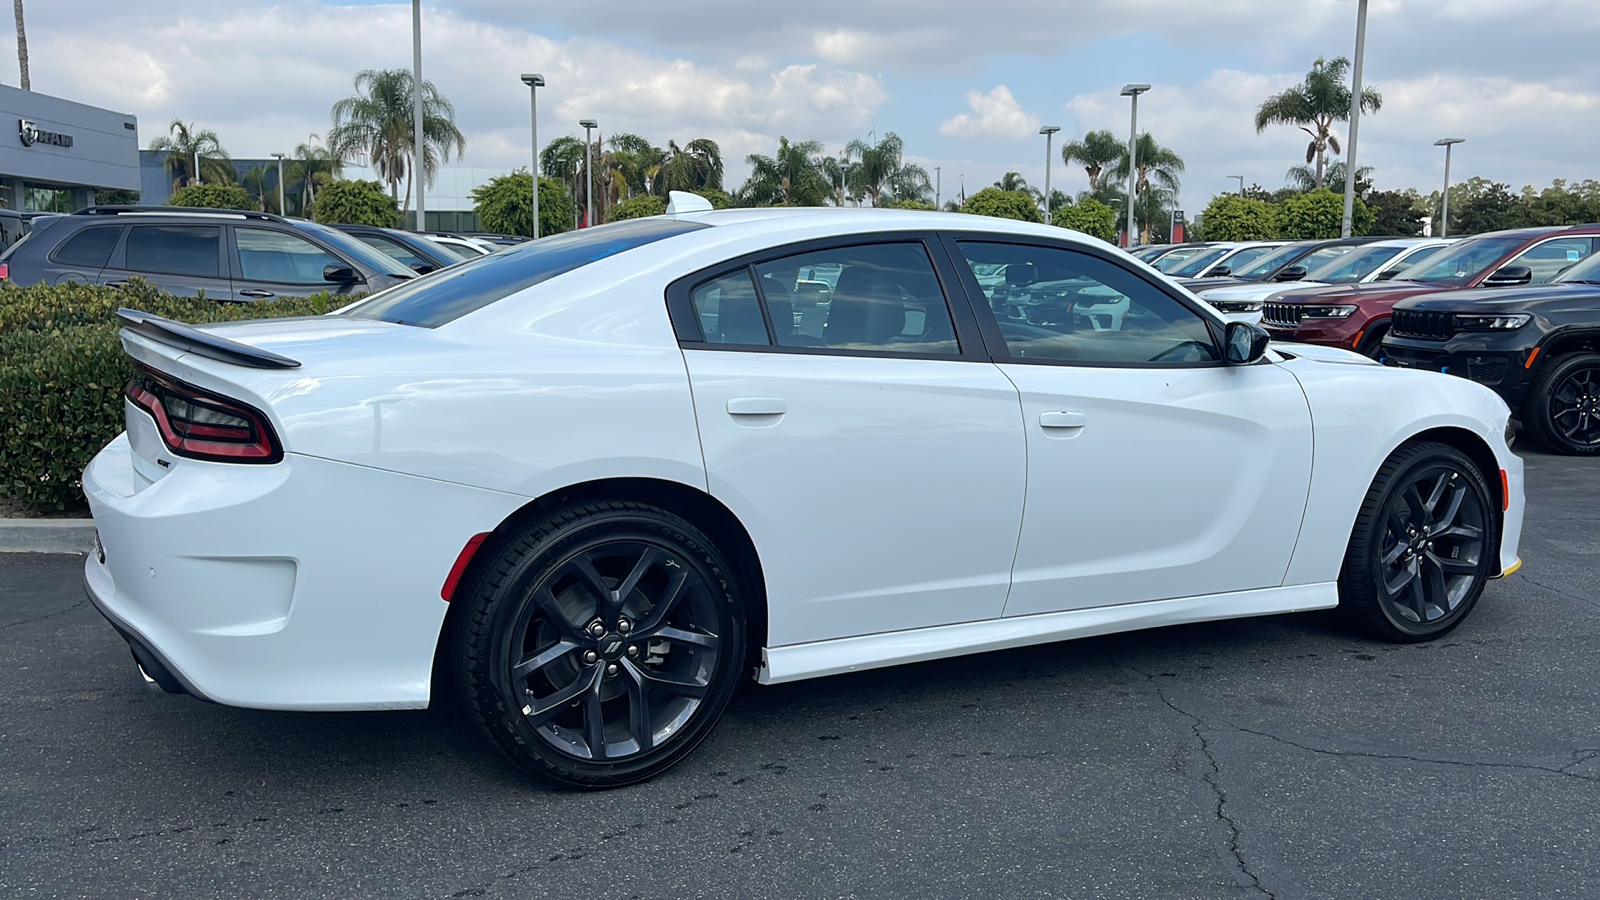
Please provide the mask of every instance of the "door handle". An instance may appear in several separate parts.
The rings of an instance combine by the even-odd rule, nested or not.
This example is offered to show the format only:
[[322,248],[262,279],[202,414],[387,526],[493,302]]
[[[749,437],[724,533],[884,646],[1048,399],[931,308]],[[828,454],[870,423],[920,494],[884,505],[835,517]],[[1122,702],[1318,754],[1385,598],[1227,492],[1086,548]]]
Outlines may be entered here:
[[787,410],[787,406],[784,400],[777,398],[757,397],[731,398],[727,403],[727,412],[734,416],[774,416],[783,415]]
[[270,291],[259,289],[244,289],[237,292],[240,296],[256,299],[262,299],[274,297],[274,293]]
[[1063,411],[1048,411],[1040,414],[1039,423],[1042,428],[1051,429],[1082,429],[1086,424],[1086,417],[1083,413]]

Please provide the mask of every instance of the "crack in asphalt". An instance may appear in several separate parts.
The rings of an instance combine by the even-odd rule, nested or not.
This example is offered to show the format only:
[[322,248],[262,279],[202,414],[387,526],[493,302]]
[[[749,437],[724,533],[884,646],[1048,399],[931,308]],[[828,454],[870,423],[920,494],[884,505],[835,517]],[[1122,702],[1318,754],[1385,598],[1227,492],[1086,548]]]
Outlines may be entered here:
[[1229,849],[1236,867],[1260,893],[1271,900],[1276,900],[1276,896],[1251,869],[1244,858],[1241,846],[1242,828],[1229,814],[1227,808],[1227,795],[1220,782],[1220,763],[1204,733],[1207,723],[1200,717],[1180,707],[1167,697],[1155,677],[1132,665],[1118,662],[1113,663],[1139,675],[1150,682],[1158,699],[1167,707],[1190,721],[1192,733],[1196,739],[1209,765],[1210,771],[1202,776],[1202,780],[1210,789],[1216,800],[1214,812],[1216,818],[1229,829]]
[[1339,757],[1373,759],[1475,769],[1505,769],[1563,776],[1593,782],[1600,782],[1600,776],[1580,774],[1566,771],[1600,755],[1600,750],[1574,750],[1576,760],[1559,768],[1520,763],[1457,760],[1350,750],[1335,750],[1311,746],[1266,732],[1251,729],[1229,723],[1227,727],[1239,732],[1263,738],[1315,754]]
[[1522,572],[1518,572],[1515,576],[1538,589],[1548,591],[1564,598],[1578,601],[1600,609],[1600,601],[1569,586],[1558,583],[1540,581]]
[[71,612],[83,606],[88,600],[80,599],[69,607],[0,625],[0,631],[27,624],[40,621]]

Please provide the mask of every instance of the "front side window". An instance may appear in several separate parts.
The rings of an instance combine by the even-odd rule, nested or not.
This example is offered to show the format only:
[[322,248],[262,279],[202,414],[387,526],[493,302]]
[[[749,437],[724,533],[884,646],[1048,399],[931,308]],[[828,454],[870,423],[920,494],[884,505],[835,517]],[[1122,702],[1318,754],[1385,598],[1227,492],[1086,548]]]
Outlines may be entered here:
[[325,269],[329,266],[344,267],[348,264],[307,240],[294,235],[265,229],[241,227],[235,230],[240,266],[240,278],[252,281],[295,284],[326,284]]
[[219,254],[221,231],[220,226],[135,225],[131,230],[125,244],[125,268],[132,271],[200,277],[219,277]]
[[1563,272],[1587,258],[1592,253],[1592,239],[1587,237],[1574,237],[1547,241],[1529,248],[1506,265],[1526,266],[1532,272],[1532,283],[1539,284],[1550,282]]
[[1221,358],[1209,328],[1201,316],[1138,275],[1098,256],[1064,248],[975,241],[957,241],[963,258],[976,271],[979,266],[1003,264],[1007,275],[1003,282],[978,281],[1014,362],[1034,360],[1109,365],[1188,364],[1212,362]]
[[824,348],[912,355],[959,355],[960,348],[946,299],[925,247],[919,242],[864,245],[806,252],[755,265],[754,269],[779,346]]

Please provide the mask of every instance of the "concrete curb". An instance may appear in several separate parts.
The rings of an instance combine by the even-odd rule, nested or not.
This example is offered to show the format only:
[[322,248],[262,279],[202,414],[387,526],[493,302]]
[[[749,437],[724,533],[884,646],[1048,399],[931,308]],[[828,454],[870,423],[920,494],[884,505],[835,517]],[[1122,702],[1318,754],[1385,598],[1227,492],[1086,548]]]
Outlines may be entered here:
[[95,539],[95,524],[92,519],[58,519],[0,518],[0,553],[34,552],[40,553],[86,554],[92,549]]

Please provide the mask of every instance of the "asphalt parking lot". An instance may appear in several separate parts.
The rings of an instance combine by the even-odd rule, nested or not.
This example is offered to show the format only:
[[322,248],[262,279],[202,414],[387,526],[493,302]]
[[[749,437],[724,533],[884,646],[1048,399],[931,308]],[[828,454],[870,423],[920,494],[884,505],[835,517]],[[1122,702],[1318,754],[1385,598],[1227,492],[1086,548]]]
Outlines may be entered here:
[[84,600],[75,556],[0,555],[0,764],[0,897],[975,897],[1147,898],[1600,897],[1600,462],[1528,454],[1530,506],[1521,573],[1491,585],[1474,617],[1443,641],[1419,646],[1380,645],[1348,633],[1327,613],[1163,629],[743,692],[714,737],[683,765],[650,784],[598,794],[555,793],[527,781],[492,755],[453,713],[290,714],[231,709],[146,691],[121,641]]

